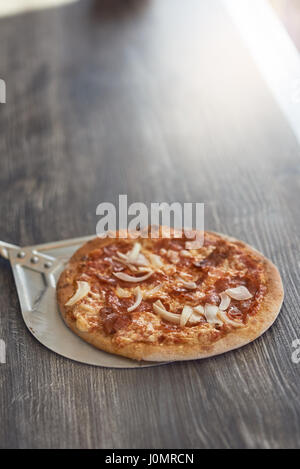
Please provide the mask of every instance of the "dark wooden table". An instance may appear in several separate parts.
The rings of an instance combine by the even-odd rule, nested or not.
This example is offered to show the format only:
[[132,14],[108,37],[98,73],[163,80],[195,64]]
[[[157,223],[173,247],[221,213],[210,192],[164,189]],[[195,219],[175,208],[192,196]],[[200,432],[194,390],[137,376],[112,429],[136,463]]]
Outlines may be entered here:
[[40,345],[26,329],[22,320],[12,274],[7,261],[0,259],[0,337],[7,343],[7,363],[0,365],[0,446],[26,448],[131,448],[300,447],[300,366],[291,361],[292,341],[300,335],[299,304],[299,217],[300,147],[220,1],[142,0],[86,0],[72,5],[0,20],[0,74],[7,82],[7,103],[0,106],[0,192],[0,239],[26,245],[95,233],[97,204],[104,201],[116,202],[119,194],[128,194],[129,201],[205,202],[205,228],[230,234],[252,244],[279,265],[287,294],[281,314],[273,327],[261,338],[242,349],[211,359],[138,370],[112,370],[82,365],[60,357]]

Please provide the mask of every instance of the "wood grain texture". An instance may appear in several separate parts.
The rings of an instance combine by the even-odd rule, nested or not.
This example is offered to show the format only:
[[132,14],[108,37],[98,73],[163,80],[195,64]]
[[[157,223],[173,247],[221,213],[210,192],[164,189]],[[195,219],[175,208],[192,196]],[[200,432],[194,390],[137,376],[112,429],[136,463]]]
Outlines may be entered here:
[[300,335],[299,306],[299,229],[300,148],[230,20],[217,0],[191,0],[188,5],[180,0],[109,0],[86,0],[70,6],[0,20],[0,74],[7,82],[7,103],[0,106],[0,201],[0,239],[26,245],[94,233],[97,220],[95,212],[97,204],[103,201],[116,202],[118,194],[127,193],[129,201],[204,202],[206,228],[229,234],[252,244],[277,264],[283,277],[286,293],[283,309],[274,326],[261,338],[240,350],[211,359],[138,370],[108,370],[74,363],[52,353],[35,341],[23,324],[10,268],[6,261],[0,259],[0,334],[7,344],[7,363],[0,366],[0,446],[24,448],[203,448],[254,448],[299,447],[300,421],[300,365],[291,363],[292,341]]

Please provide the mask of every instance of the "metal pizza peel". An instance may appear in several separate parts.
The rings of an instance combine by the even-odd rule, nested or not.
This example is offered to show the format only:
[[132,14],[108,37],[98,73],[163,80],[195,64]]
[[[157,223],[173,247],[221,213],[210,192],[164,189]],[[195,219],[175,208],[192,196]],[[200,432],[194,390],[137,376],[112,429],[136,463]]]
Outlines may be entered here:
[[56,298],[56,283],[69,258],[83,243],[94,237],[90,236],[26,247],[21,247],[0,241],[0,255],[7,259],[11,265],[16,285],[23,318],[28,329],[39,342],[49,349],[66,358],[91,365],[114,368],[139,368],[159,365],[163,363],[151,362],[140,362],[116,355],[110,354],[95,348],[84,341],[70,330],[65,324],[58,309]]

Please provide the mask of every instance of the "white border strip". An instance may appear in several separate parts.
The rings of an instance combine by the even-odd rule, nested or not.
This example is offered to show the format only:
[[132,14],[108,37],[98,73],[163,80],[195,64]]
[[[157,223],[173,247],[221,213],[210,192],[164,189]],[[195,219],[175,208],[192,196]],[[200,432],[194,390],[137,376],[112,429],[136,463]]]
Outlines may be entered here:
[[266,82],[300,142],[300,56],[296,48],[288,34],[281,23],[271,5],[264,0],[222,0],[240,33]]

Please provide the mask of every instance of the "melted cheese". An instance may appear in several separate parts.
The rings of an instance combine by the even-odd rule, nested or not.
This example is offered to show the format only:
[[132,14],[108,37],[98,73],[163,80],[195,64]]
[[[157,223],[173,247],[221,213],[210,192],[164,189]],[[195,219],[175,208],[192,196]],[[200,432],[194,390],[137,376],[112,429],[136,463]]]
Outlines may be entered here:
[[[113,333],[112,340],[117,343],[122,344],[138,341],[151,342],[162,340],[168,343],[183,341],[198,340],[199,334],[207,336],[211,333],[221,335],[217,328],[230,328],[243,326],[243,322],[231,320],[226,311],[230,304],[223,296],[224,300],[214,290],[215,283],[220,279],[228,278],[246,275],[248,268],[243,259],[244,252],[239,253],[238,248],[235,255],[228,258],[220,258],[221,262],[211,265],[207,263],[206,274],[203,278],[203,268],[197,268],[194,264],[205,261],[216,254],[216,245],[212,244],[197,250],[174,249],[170,247],[153,250],[154,240],[141,239],[138,243],[134,242],[128,243],[129,248],[123,252],[118,251],[118,256],[115,255],[116,250],[112,250],[111,259],[121,265],[121,271],[111,271],[110,278],[114,278],[118,285],[103,284],[103,290],[98,293],[92,290],[84,296],[76,301],[75,307],[71,305],[78,329],[85,331],[93,327],[101,327],[102,321],[99,311],[104,307],[110,306],[106,298],[108,290],[117,299],[115,304],[124,305],[119,312],[120,316],[130,314],[130,321]],[[95,271],[93,266],[90,266],[91,274],[85,270],[78,280],[88,280],[95,281]],[[150,269],[129,262],[137,262],[141,258],[144,263],[149,265],[151,270],[145,275],[141,275],[142,269]],[[160,299],[167,308],[160,312],[152,305]],[[139,283],[139,294],[137,297],[135,283]],[[128,286],[129,282],[133,285]]]

